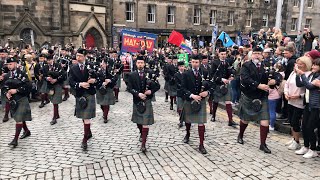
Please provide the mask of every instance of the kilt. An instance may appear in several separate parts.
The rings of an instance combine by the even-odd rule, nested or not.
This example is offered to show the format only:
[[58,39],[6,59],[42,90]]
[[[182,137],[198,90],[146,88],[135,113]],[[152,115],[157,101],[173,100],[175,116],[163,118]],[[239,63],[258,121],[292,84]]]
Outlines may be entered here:
[[79,99],[81,98],[76,98],[76,102],[75,115],[77,118],[84,119],[91,119],[95,117],[96,115],[96,108],[95,95],[86,95],[88,105],[87,106],[85,109],[81,109],[80,105],[79,104]]
[[0,88],[1,95],[1,99],[0,99],[3,106],[4,107],[5,102],[8,102],[8,98],[7,100],[6,96]]
[[150,125],[154,124],[154,115],[153,110],[152,103],[150,99],[149,99],[145,101],[146,107],[146,111],[142,114],[138,112],[136,104],[134,102],[133,105],[132,118],[132,122],[143,125]]
[[121,75],[117,75],[118,79],[116,83],[115,88],[121,88]]
[[164,89],[167,93],[169,90],[169,82],[165,81]]
[[130,73],[131,72],[123,72],[123,78],[124,82],[128,83],[126,82],[128,82],[128,77]]
[[226,95],[222,95],[219,91],[220,91],[219,88],[221,86],[217,86],[215,89],[214,94],[213,101],[217,103],[220,102],[231,101],[232,99],[231,94],[232,90],[231,92],[231,86],[229,83],[227,86],[228,91]]
[[39,88],[37,89],[39,89],[39,93],[46,94],[44,93],[49,93],[49,90],[47,86],[47,81],[43,80],[41,81],[39,81],[38,84]]
[[174,85],[170,85],[168,86],[168,90],[169,96],[177,96],[177,86],[175,83]]
[[268,106],[268,100],[266,96],[264,99],[260,99],[262,103],[262,107],[260,111],[258,112],[254,112],[250,106],[250,104],[253,100],[242,94],[239,103],[239,116],[241,120],[250,121],[258,121],[258,122],[262,120],[269,120],[270,118]]
[[184,101],[183,106],[182,113],[180,117],[180,122],[184,121],[187,123],[203,124],[207,122],[207,118],[206,105],[207,98],[201,100],[201,110],[197,113],[193,113],[191,110],[191,101]]
[[115,103],[115,96],[112,89],[110,88],[105,89],[107,90],[107,94],[103,95],[99,92],[99,91],[98,89],[96,95],[97,103],[97,104],[102,105],[114,105]]
[[54,93],[51,97],[51,95],[49,95],[51,103],[54,104],[58,104],[62,103],[62,93],[63,95],[62,90],[62,86],[60,84],[56,84],[55,86],[54,84]]
[[181,97],[177,97],[177,110],[182,110],[183,107],[184,101]]
[[62,87],[65,88],[69,87],[69,77],[67,77],[67,78],[64,82],[63,80],[63,84]]
[[17,101],[18,102],[18,106],[16,110],[17,111],[12,112],[11,110],[11,112],[13,115],[14,120],[17,122],[32,121],[31,110],[28,98],[26,97],[24,97]]

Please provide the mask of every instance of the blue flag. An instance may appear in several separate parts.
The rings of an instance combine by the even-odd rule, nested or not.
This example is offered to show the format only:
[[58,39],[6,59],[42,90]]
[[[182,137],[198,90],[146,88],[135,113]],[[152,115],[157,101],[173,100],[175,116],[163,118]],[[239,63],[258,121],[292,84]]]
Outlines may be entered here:
[[219,39],[223,42],[223,46],[226,47],[230,47],[234,45],[235,44],[227,33],[223,32],[219,35],[218,39]]

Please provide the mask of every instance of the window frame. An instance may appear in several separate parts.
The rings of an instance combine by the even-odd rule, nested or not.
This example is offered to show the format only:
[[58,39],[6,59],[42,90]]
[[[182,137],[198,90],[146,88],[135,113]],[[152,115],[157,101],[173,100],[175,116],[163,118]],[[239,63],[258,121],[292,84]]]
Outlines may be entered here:
[[[269,22],[269,14],[263,14],[263,16],[262,20],[264,24],[263,23],[263,27],[268,27],[269,24],[268,20]],[[266,18],[267,19],[264,18],[265,16]]]
[[[314,4],[314,0],[307,0],[307,7],[309,8],[313,8]],[[311,6],[309,6],[309,2],[311,1]]]
[[[201,25],[201,9],[199,8],[194,8],[193,24],[196,25]],[[197,19],[198,22],[196,22]]]
[[[291,18],[291,28],[290,26],[291,31],[296,31],[297,29],[297,22],[298,18]],[[294,25],[294,29],[292,28]],[[295,23],[293,23],[294,20]]]
[[210,10],[210,14],[209,21],[210,26],[212,26],[216,24],[217,20],[217,12],[218,14],[217,10]]
[[[311,27],[312,23],[312,18],[306,18],[305,24],[305,28],[309,28],[310,30],[312,26]],[[308,23],[306,22],[311,21]],[[307,27],[307,26],[308,26],[309,27]]]
[[[174,6],[168,6],[167,9],[167,24],[175,24],[175,11],[176,7]],[[172,16],[172,22],[168,21],[170,20],[169,16]],[[169,10],[170,12],[172,14],[169,14]]]
[[[147,9],[147,22],[150,23],[155,23],[156,21],[156,5],[154,4],[148,4]],[[150,21],[149,18],[150,16],[152,20],[153,18],[153,20]],[[152,11],[153,9],[153,13]]]
[[[234,24],[234,11],[228,11],[228,17],[227,22],[227,26],[233,26]],[[233,22],[230,24],[229,21]],[[232,14],[232,19],[230,18],[231,16]]]
[[[125,7],[126,5],[125,9],[126,17],[126,22],[134,22],[135,20],[135,16],[134,18],[135,14],[135,4],[131,2],[126,2]],[[128,19],[129,15],[128,13],[130,13],[132,17],[132,19]]]
[[[246,24],[245,22],[246,27],[251,27],[252,25],[252,18],[253,14],[252,11],[248,11],[246,14]],[[247,22],[250,22],[250,25],[247,25]]]

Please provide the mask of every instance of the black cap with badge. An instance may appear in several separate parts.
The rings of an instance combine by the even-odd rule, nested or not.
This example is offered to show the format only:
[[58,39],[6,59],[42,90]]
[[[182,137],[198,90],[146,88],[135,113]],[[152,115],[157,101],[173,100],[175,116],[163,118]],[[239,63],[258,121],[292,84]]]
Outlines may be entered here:
[[10,57],[6,59],[6,63],[10,63],[15,62],[17,63],[19,61],[17,59],[13,57]]
[[84,56],[87,55],[87,50],[82,48],[78,49],[77,53],[84,55]]

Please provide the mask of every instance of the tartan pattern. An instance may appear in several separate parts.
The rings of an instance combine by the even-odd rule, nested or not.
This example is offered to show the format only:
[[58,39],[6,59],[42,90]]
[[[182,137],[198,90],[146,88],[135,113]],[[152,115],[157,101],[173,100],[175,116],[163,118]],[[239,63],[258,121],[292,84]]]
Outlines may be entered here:
[[115,75],[119,78],[118,79],[116,83],[115,87],[121,88],[121,75]]
[[39,89],[39,93],[44,93],[42,94],[49,93],[49,90],[47,86],[47,81],[43,80],[38,82]]
[[182,110],[183,108],[184,101],[181,97],[177,97],[177,110]]
[[173,85],[168,85],[168,90],[169,96],[177,96],[177,84]]
[[262,120],[269,120],[270,118],[268,106],[268,101],[267,97],[263,99],[259,99],[262,101],[262,108],[260,112],[254,112],[251,110],[250,103],[253,99],[251,99],[242,94],[240,99],[239,106],[239,115],[240,119],[247,121],[256,121],[258,122]]
[[149,99],[150,100],[146,100],[145,105],[146,103],[146,111],[142,114],[137,111],[137,107],[135,103],[133,103],[132,119],[132,122],[143,125],[150,125],[154,124],[154,116],[152,104],[151,100]]
[[18,102],[18,106],[15,112],[13,112],[11,111],[13,115],[14,120],[17,122],[31,121],[32,120],[31,111],[30,105],[27,97],[22,97]]
[[0,90],[1,94],[1,102],[5,102],[3,104],[6,102],[8,102],[8,98],[7,100],[6,96],[2,90]]
[[169,84],[166,80],[165,82],[164,89],[165,90],[168,92],[169,90]]
[[60,84],[56,84],[55,86],[54,84],[54,92],[53,96],[49,95],[51,103],[54,104],[61,104],[62,102],[62,97],[63,93],[62,90],[62,86]]
[[201,100],[201,110],[197,113],[193,113],[191,110],[191,101],[184,101],[183,106],[182,113],[180,117],[180,122],[184,121],[187,123],[204,124],[207,122],[207,118],[206,105],[207,98]]
[[215,90],[213,94],[214,94],[213,101],[217,103],[220,102],[230,101],[232,100],[231,93],[232,92],[231,89],[231,85],[229,84],[227,85],[228,91],[229,92],[225,95],[224,96],[219,93],[219,86],[216,86]]
[[79,99],[81,98],[76,98],[76,104],[75,115],[77,118],[84,119],[91,119],[95,117],[96,115],[96,104],[95,95],[87,95],[85,96],[87,99],[88,104],[87,107],[85,109],[81,109],[79,103]]
[[103,95],[99,92],[99,91],[98,89],[96,95],[97,103],[97,104],[102,105],[114,105],[115,103],[115,96],[112,89],[111,88],[107,88],[107,94]]
[[63,81],[63,83],[62,87],[70,86],[69,85],[69,75],[65,81]]

